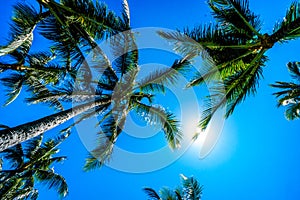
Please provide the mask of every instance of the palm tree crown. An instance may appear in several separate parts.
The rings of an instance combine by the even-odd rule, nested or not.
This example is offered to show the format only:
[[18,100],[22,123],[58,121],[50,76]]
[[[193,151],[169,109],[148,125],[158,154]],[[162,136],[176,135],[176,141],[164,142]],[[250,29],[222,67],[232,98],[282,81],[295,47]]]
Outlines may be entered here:
[[8,162],[10,166],[9,170],[2,169],[2,164],[0,170],[0,195],[1,199],[37,199],[38,195],[38,191],[35,187],[36,183],[39,182],[46,185],[50,188],[56,189],[60,197],[64,197],[67,195],[68,191],[67,183],[63,177],[55,172],[52,166],[55,163],[59,163],[64,161],[67,158],[63,156],[54,156],[58,151],[57,146],[67,138],[69,134],[65,134],[54,139],[50,139],[42,143],[43,137],[39,136],[25,143],[16,145],[2,152],[1,153],[3,161]]
[[[215,65],[203,66],[191,81],[188,86],[195,86],[206,82],[217,81],[211,89],[207,104],[200,125],[202,129],[206,128],[214,113],[220,108],[226,106],[227,111],[225,117],[231,116],[236,106],[248,96],[255,93],[262,75],[263,69],[268,59],[265,54],[267,50],[271,49],[275,43],[281,43],[298,38],[300,35],[300,4],[295,2],[290,6],[285,17],[281,22],[276,24],[272,34],[265,33],[261,33],[262,23],[258,15],[254,14],[250,9],[248,0],[209,0],[209,5],[216,22],[215,24],[204,25],[193,29],[185,29],[184,33],[202,46],[197,47],[188,43],[177,43],[187,36],[179,33],[160,33],[161,36],[174,42],[178,50],[186,54],[197,55],[200,51],[203,55],[204,50],[209,54]],[[180,45],[184,47],[177,47]]]
[[200,186],[198,182],[195,178],[191,177],[186,177],[182,175],[181,174],[182,186],[177,188],[178,189],[172,190],[170,189],[165,187],[160,190],[158,194],[154,189],[150,188],[145,188],[143,189],[144,191],[151,200],[200,200],[202,195],[203,186]]
[[[181,71],[185,70],[189,63],[186,59],[175,61],[170,69],[157,70],[140,80],[136,80],[139,71],[138,60],[138,52],[134,34],[130,30],[130,16],[128,4],[124,0],[122,17],[117,17],[112,13],[108,13],[103,5],[86,0],[79,1],[77,5],[73,1],[65,0],[60,4],[53,1],[41,1],[42,11],[44,18],[39,25],[43,36],[53,42],[53,48],[57,55],[59,69],[66,69],[68,74],[71,68],[75,70],[77,76],[67,75],[63,80],[56,84],[50,83],[43,87],[34,87],[31,97],[26,100],[31,103],[46,103],[60,110],[63,109],[61,102],[67,103],[74,102],[80,104],[72,109],[65,110],[38,120],[8,129],[0,131],[0,141],[3,146],[11,134],[17,135],[20,140],[6,145],[10,146],[42,133],[78,115],[79,120],[64,130],[68,130],[81,121],[93,116],[99,116],[99,122],[97,126],[101,128],[99,134],[99,145],[87,159],[85,170],[89,170],[101,166],[109,159],[118,136],[123,130],[126,118],[131,111],[147,114],[150,120],[160,126],[170,147],[174,149],[179,147],[181,136],[178,122],[173,114],[159,106],[153,104],[155,93],[165,92],[165,85],[175,83],[177,77]],[[106,37],[110,43],[111,51],[117,58],[111,62],[96,42]],[[16,83],[20,83],[19,76],[2,79],[13,92],[17,90]],[[88,54],[92,55],[92,61],[86,59]],[[32,64],[27,68],[33,68]],[[97,77],[101,73],[101,78]]]

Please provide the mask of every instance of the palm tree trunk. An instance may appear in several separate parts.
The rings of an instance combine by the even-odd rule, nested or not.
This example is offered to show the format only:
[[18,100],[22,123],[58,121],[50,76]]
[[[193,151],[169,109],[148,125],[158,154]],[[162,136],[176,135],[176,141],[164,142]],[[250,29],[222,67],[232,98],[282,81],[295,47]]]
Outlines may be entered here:
[[105,100],[91,102],[71,108],[67,110],[59,112],[37,120],[30,122],[8,129],[0,130],[0,152],[10,147],[35,137],[59,125],[64,123],[70,119],[86,111],[101,105],[107,105],[112,101],[109,99],[103,99]]

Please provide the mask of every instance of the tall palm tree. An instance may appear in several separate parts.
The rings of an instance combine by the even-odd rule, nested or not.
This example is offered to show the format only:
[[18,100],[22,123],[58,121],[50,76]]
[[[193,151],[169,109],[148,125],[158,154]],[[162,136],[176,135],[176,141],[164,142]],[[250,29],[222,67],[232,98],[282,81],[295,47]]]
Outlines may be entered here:
[[178,189],[172,190],[170,189],[165,187],[160,190],[158,194],[154,189],[150,188],[145,188],[143,189],[144,191],[151,200],[200,200],[202,195],[203,186],[200,186],[200,185],[196,179],[192,177],[188,177],[188,178],[181,174],[182,186],[177,188]]
[[[227,111],[225,116],[226,118],[232,114],[236,106],[248,96],[255,93],[262,75],[263,69],[267,60],[266,52],[273,47],[275,43],[283,43],[291,40],[296,39],[300,36],[300,7],[298,2],[294,2],[289,8],[286,15],[282,21],[276,24],[272,34],[265,33],[261,33],[262,23],[258,15],[254,14],[250,9],[248,0],[209,0],[208,3],[211,9],[216,22],[215,24],[204,25],[191,30],[187,28],[183,31],[185,35],[178,33],[166,33],[160,32],[161,36],[175,43],[176,49],[186,54],[197,55],[206,51],[212,59],[214,64],[203,66],[191,81],[188,86],[196,86],[205,82],[218,81],[213,87],[200,123],[202,129],[206,128],[214,113],[220,108],[226,106]],[[187,40],[187,36],[199,43],[198,47]]]
[[273,94],[278,98],[278,106],[287,106],[287,108],[285,112],[285,116],[288,120],[292,120],[300,118],[300,66],[298,62],[292,62],[287,64],[287,66],[292,78],[295,82],[282,82],[278,81],[274,84],[271,84],[271,86],[279,89],[282,90]]
[[[150,120],[161,126],[163,132],[170,147],[174,149],[179,146],[181,135],[179,128],[179,123],[173,114],[159,106],[153,104],[154,97],[153,93],[165,92],[165,84],[176,82],[177,77],[181,71],[185,70],[189,63],[187,60],[181,60],[174,62],[171,68],[156,71],[152,73],[140,80],[136,80],[139,69],[138,62],[138,52],[134,37],[134,33],[127,31],[118,34],[107,40],[112,48],[112,52],[117,58],[111,63],[107,58],[108,56],[97,46],[93,46],[95,42],[91,36],[93,34],[88,33],[86,38],[91,42],[93,57],[93,62],[82,61],[82,66],[77,74],[76,79],[68,79],[59,87],[47,88],[47,90],[41,89],[37,89],[28,101],[32,103],[49,103],[53,106],[57,106],[56,102],[67,102],[74,101],[80,104],[79,105],[67,110],[62,111],[35,121],[0,131],[0,151],[8,147],[19,143],[43,133],[59,125],[76,116],[79,116],[79,120],[66,129],[69,129],[81,121],[92,116],[100,115],[100,119],[98,124],[101,128],[99,135],[99,145],[91,154],[88,158],[84,169],[89,170],[100,166],[109,159],[116,141],[124,126],[126,118],[131,111],[134,111],[141,115],[146,113]],[[128,5],[126,0],[123,5],[124,6],[123,21],[129,23],[130,22]],[[102,74],[99,80],[95,80],[94,71]],[[129,24],[125,25],[129,28]]]
[[[24,85],[33,94],[44,92],[44,94],[56,87],[75,78],[76,73],[78,69],[85,61],[85,56],[94,49],[98,49],[97,53],[101,53],[101,49],[98,48],[94,39],[99,40],[105,36],[107,37],[119,31],[126,30],[129,22],[125,14],[128,7],[127,3],[124,3],[124,7],[123,18],[116,16],[113,12],[109,11],[105,5],[98,2],[94,3],[89,0],[76,1],[68,0],[57,3],[54,1],[40,1],[40,12],[36,11],[34,7],[18,3],[15,7],[13,21],[11,28],[11,40],[9,44],[0,49],[0,56],[2,56],[4,61],[0,63],[0,68],[2,72],[8,72],[7,76],[1,79],[2,83],[9,89],[7,91],[8,99],[4,105],[11,103],[20,93]],[[17,139],[20,142],[33,137],[44,132],[44,128],[43,123],[55,120],[61,119],[62,123],[78,113],[78,109],[82,109],[82,106],[76,108],[59,114],[65,115],[72,115],[68,118],[63,119],[56,114],[51,116],[41,123],[36,124],[39,129],[33,134],[26,133],[26,137],[18,135],[15,139],[4,145],[4,141],[11,137],[7,135],[1,141],[1,148],[2,150],[16,143]],[[31,47],[33,36],[33,31],[37,29],[39,33],[47,39],[53,44],[50,52],[28,53]],[[89,81],[90,68],[86,67],[85,70],[80,70],[85,82]],[[62,110],[64,109],[58,100],[53,99],[50,105]],[[91,41],[88,48],[86,42]],[[23,125],[25,131],[28,124]],[[52,122],[52,126],[47,126],[52,128],[54,124]]]
[[43,142],[43,136],[36,137],[25,143],[16,145],[1,152],[1,158],[11,166],[8,170],[0,168],[0,199],[37,199],[38,195],[38,191],[35,187],[37,182],[47,185],[49,189],[54,188],[58,193],[60,197],[65,197],[69,191],[65,179],[54,171],[53,164],[62,162],[67,158],[63,156],[54,156],[59,150],[57,147],[69,136],[66,134],[53,139]]

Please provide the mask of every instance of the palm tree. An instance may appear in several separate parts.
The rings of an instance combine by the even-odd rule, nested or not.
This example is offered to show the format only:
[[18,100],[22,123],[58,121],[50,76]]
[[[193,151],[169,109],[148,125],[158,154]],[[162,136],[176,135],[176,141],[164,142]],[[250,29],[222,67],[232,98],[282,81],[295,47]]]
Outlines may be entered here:
[[55,172],[52,166],[55,163],[61,163],[67,158],[63,156],[53,156],[60,150],[56,148],[68,137],[68,134],[64,134],[54,139],[50,139],[46,142],[42,142],[44,136],[39,136],[30,140],[25,143],[16,145],[1,152],[2,159],[10,165],[9,170],[2,169],[2,164],[0,170],[0,199],[37,199],[38,195],[38,191],[35,187],[37,182],[47,185],[49,189],[52,188],[56,189],[60,197],[64,197],[67,195],[68,191],[67,183],[63,177]]
[[279,81],[274,84],[271,84],[271,86],[277,88],[281,89],[282,90],[273,94],[278,98],[278,106],[287,106],[287,108],[285,112],[285,117],[289,120],[293,120],[299,118],[300,118],[300,66],[298,62],[289,62],[287,66],[292,78],[293,80],[294,78],[294,82],[281,82]]
[[[208,99],[207,104],[200,123],[202,129],[206,128],[214,113],[220,108],[226,106],[227,110],[225,116],[226,118],[232,114],[236,106],[248,96],[255,93],[262,75],[263,69],[267,60],[266,52],[273,47],[275,43],[283,43],[300,37],[300,4],[296,2],[291,5],[282,21],[276,24],[272,34],[265,33],[261,33],[262,23],[258,15],[254,14],[250,9],[248,0],[209,0],[208,4],[217,23],[197,27],[191,30],[187,28],[183,31],[185,35],[178,33],[166,33],[160,32],[159,34],[163,37],[174,42],[177,49],[185,54],[197,55],[200,53],[204,56],[206,51],[212,59],[214,64],[203,66],[191,81],[187,87],[196,86],[205,82],[209,82],[216,81],[216,83],[210,91],[211,93]],[[196,41],[199,45],[191,44],[189,37]]]
[[[8,62],[0,62],[0,71],[9,73],[7,77],[0,79],[7,88],[8,99],[4,105],[9,105],[20,93],[24,85],[33,95],[37,93],[49,93],[50,90],[74,78],[78,69],[85,61],[86,54],[82,52],[94,49],[98,49],[98,54],[101,51],[95,44],[94,38],[99,40],[105,36],[109,36],[119,31],[126,30],[128,25],[125,13],[128,7],[127,3],[124,3],[124,9],[123,18],[117,17],[113,12],[109,11],[105,5],[98,2],[94,3],[90,0],[74,1],[66,1],[59,3],[52,1],[40,1],[40,12],[36,11],[34,7],[18,3],[15,7],[13,21],[11,28],[11,40],[9,44],[0,49],[0,55],[5,59],[9,57]],[[28,53],[31,47],[33,36],[33,31],[38,29],[40,34],[53,43],[50,54],[49,52]],[[0,141],[2,150],[12,145],[36,136],[42,133],[44,128],[42,124],[47,121],[63,119],[56,114],[46,118],[43,123],[39,123],[37,132],[33,134],[26,133],[26,137],[22,136],[14,137],[18,140],[11,140],[9,144],[4,145],[3,141],[7,140],[8,136]],[[58,100],[53,99],[50,105],[63,111],[63,107]],[[89,82],[88,77],[90,73],[90,69],[86,66],[85,71],[82,75],[85,82]],[[74,116],[79,110],[69,110],[59,114]],[[90,48],[86,47],[87,41],[90,41]],[[28,124],[23,125],[25,131]],[[63,122],[73,117],[71,117],[62,120]],[[77,109],[83,109],[80,105]],[[21,140],[17,137],[24,137]],[[82,24],[82,20],[86,22]],[[82,45],[86,48],[81,48]]]
[[[99,133],[99,145],[91,153],[87,159],[84,169],[88,171],[101,166],[108,161],[113,150],[113,146],[122,130],[126,119],[129,113],[133,111],[141,115],[145,114],[149,117],[150,121],[161,126],[170,147],[176,149],[179,145],[181,133],[178,127],[180,125],[172,113],[157,105],[153,105],[155,95],[150,93],[156,93],[165,92],[165,84],[171,84],[175,82],[179,72],[184,71],[189,64],[187,60],[176,61],[171,68],[155,71],[142,79],[137,80],[139,68],[138,63],[138,53],[133,34],[130,31],[119,34],[110,40],[111,42],[112,51],[118,56],[121,52],[126,52],[116,59],[112,64],[109,62],[102,63],[106,60],[104,54],[94,56],[91,65],[98,64],[103,64],[96,69],[102,73],[102,75],[99,80],[93,80],[92,76],[83,87],[82,77],[78,76],[79,82],[70,81],[68,85],[71,85],[63,88],[59,88],[49,91],[41,91],[26,100],[32,103],[48,103],[54,105],[53,101],[72,102],[86,102],[85,104],[87,109],[78,109],[81,112],[71,116],[80,115],[79,119],[63,131],[69,130],[75,125],[88,118],[97,115],[101,117],[97,125],[102,129]],[[67,119],[64,112],[69,112],[67,110],[59,113],[60,117],[59,121],[63,122]],[[40,120],[42,128],[49,127],[44,125],[45,119]],[[76,111],[78,107],[74,107],[71,112]],[[98,104],[94,104],[95,100]],[[52,119],[49,123],[53,123]],[[146,121],[146,118],[141,119]]]
[[[95,42],[89,33],[84,37],[89,40],[93,56],[93,62],[82,61],[82,66],[77,74],[76,79],[65,79],[63,85],[45,89],[37,89],[31,97],[26,100],[32,103],[48,103],[53,106],[57,106],[56,102],[67,102],[74,101],[80,104],[77,106],[40,119],[35,121],[0,131],[0,151],[36,136],[59,125],[76,116],[79,116],[79,120],[66,129],[67,130],[83,120],[95,115],[101,117],[98,124],[101,128],[99,135],[99,145],[91,154],[88,158],[84,170],[90,170],[103,165],[103,163],[109,159],[118,136],[122,131],[126,118],[131,111],[134,111],[141,115],[147,114],[150,120],[161,126],[170,147],[174,149],[179,146],[181,135],[178,122],[173,114],[159,106],[153,104],[154,97],[153,93],[165,92],[165,85],[175,83],[180,72],[185,70],[189,63],[186,59],[175,61],[171,68],[156,71],[152,73],[140,80],[136,80],[139,69],[138,62],[138,52],[134,37],[134,33],[127,31],[118,34],[106,41],[111,42],[112,51],[118,58],[111,63],[107,57],[98,46],[94,46]],[[123,22],[130,23],[128,4],[125,0],[124,4]],[[102,74],[99,80],[95,80],[93,75],[95,71]],[[48,27],[49,33],[55,30]],[[125,27],[130,27],[127,23]]]
[[160,190],[158,194],[154,189],[150,188],[145,188],[143,189],[149,198],[149,199],[156,200],[200,200],[202,195],[203,186],[200,186],[198,182],[195,178],[191,177],[188,178],[181,174],[182,186],[174,190],[165,187]]

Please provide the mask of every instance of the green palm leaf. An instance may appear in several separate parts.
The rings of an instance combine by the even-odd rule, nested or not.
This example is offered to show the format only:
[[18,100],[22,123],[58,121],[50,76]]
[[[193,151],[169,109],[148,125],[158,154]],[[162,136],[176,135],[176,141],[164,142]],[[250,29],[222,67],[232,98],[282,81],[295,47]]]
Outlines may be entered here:
[[68,193],[68,189],[67,184],[64,178],[61,176],[55,173],[51,170],[45,171],[46,170],[37,169],[35,173],[36,178],[41,182],[47,185],[49,189],[53,189],[52,188],[56,189],[58,193],[61,197],[65,197]]
[[179,76],[186,72],[187,70],[190,66],[190,62],[185,59],[181,59],[183,60],[176,60],[170,68],[162,69],[152,72],[141,80],[138,83],[140,90],[146,92],[165,92],[165,85],[174,85],[177,81]]
[[159,107],[149,106],[140,102],[131,102],[135,104],[133,108],[142,116],[143,113],[149,116],[151,122],[152,122],[161,126],[165,134],[165,137],[170,147],[170,148],[175,149],[180,147],[180,141],[182,137],[181,131],[180,131],[179,127],[179,123],[175,118],[175,116],[171,113],[165,110],[161,107]]
[[183,175],[181,175],[182,177],[182,183],[183,187],[182,191],[183,199],[196,200],[200,200],[202,194],[203,186],[201,186],[195,178],[191,177],[188,178]]
[[217,20],[222,25],[224,29],[230,32],[238,32],[246,37],[253,38],[253,33],[257,36],[262,36],[258,32],[261,26],[261,23],[259,19],[249,8],[249,0],[210,0],[209,3],[210,7],[213,11],[213,15]]
[[22,52],[28,52],[29,49],[31,45],[33,38],[33,31],[39,18],[38,14],[34,8],[30,6],[24,5],[19,3],[14,6],[14,13],[15,17],[13,19],[13,24],[11,24],[11,38],[12,38],[8,45],[0,48],[0,56],[3,56],[12,53],[18,49]]
[[282,21],[280,23],[276,24],[273,30],[273,34],[271,38],[274,42],[282,42],[298,38],[300,35],[300,27],[299,29],[300,21],[300,4],[299,2],[295,2],[293,3],[292,3],[286,14],[286,15]]
[[296,80],[293,82],[282,82],[278,81],[274,84],[271,84],[271,86],[280,89],[280,91],[272,94],[274,95],[278,98],[278,102],[277,106],[286,106],[285,115],[286,119],[291,120],[297,119],[300,118],[300,66],[298,62],[292,62],[294,63],[289,63],[287,66],[293,80]]
[[21,91],[23,84],[24,80],[24,76],[19,73],[11,73],[9,77],[1,78],[1,80],[2,84],[8,88],[7,90],[7,94],[8,98],[5,103],[4,106],[6,106],[8,105],[16,99],[19,95]]
[[154,189],[150,188],[143,188],[143,190],[149,198],[153,199],[154,200],[161,200],[161,199]]

